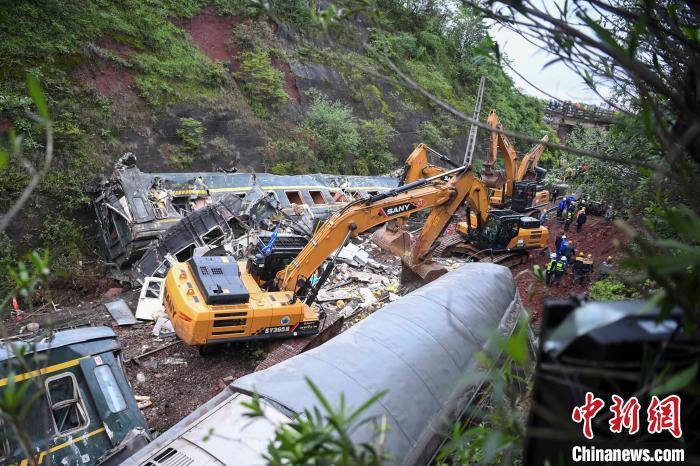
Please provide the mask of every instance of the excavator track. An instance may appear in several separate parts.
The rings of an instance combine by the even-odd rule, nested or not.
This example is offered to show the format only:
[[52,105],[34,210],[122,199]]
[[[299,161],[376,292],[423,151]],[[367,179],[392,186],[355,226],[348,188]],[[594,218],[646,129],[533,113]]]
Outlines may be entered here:
[[492,254],[488,251],[478,251],[470,244],[465,242],[463,238],[460,234],[457,233],[445,236],[440,239],[440,244],[433,250],[433,257],[469,256],[473,261],[494,263],[508,267],[514,267],[529,261],[529,251],[506,252],[497,254]]

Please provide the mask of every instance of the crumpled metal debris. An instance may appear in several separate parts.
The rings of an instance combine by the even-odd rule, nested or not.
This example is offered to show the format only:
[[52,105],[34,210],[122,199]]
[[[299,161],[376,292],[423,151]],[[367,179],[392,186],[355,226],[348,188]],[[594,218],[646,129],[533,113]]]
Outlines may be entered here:
[[107,310],[114,319],[118,326],[123,326],[136,324],[137,321],[127,303],[122,299],[118,299],[118,300],[110,302],[104,304]]
[[[310,234],[318,220],[323,220],[352,200],[366,197],[371,193],[397,187],[398,178],[383,176],[292,175],[277,175],[265,173],[228,172],[192,173],[144,173],[139,171],[135,154],[126,153],[116,163],[111,177],[90,189],[99,227],[98,238],[108,262],[122,269],[127,268],[179,221],[202,209],[213,206],[227,196],[232,196],[243,200],[254,227],[265,227],[265,221],[276,218],[285,220],[300,234]],[[174,256],[183,251],[170,248],[169,252]],[[142,276],[152,275],[153,270],[142,270]],[[209,241],[202,240],[200,246],[209,245]],[[160,262],[166,256],[161,253]]]

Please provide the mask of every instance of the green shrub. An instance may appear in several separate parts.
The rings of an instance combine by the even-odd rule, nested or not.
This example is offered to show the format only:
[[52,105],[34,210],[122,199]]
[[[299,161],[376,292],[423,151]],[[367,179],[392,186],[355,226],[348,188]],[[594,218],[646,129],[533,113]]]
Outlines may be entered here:
[[406,62],[409,74],[414,80],[429,92],[454,104],[456,100],[455,91],[451,82],[439,68],[432,64],[413,60]]
[[589,294],[590,298],[594,300],[613,300],[613,301],[629,299],[632,295],[634,291],[618,280],[609,278],[597,281],[590,287]]
[[[398,134],[394,127],[382,118],[373,120],[362,120],[360,128],[360,133],[362,142],[356,163],[355,173],[359,175],[370,175],[383,174],[387,173],[393,169],[396,163],[396,158],[391,152],[389,148],[390,143],[395,139]],[[361,174],[360,169],[367,172]],[[361,159],[362,164],[357,165]]]
[[437,125],[431,121],[424,121],[417,129],[418,142],[424,143],[436,150],[442,152],[448,152],[452,147],[453,143],[451,139],[449,139]]
[[82,258],[81,248],[85,243],[84,237],[85,231],[85,226],[80,226],[73,221],[64,217],[55,215],[49,215],[44,221],[41,227],[38,237],[40,245],[49,251],[50,264],[52,271],[56,277],[66,278],[82,269],[80,262]]
[[281,175],[304,174],[314,170],[316,165],[316,157],[313,150],[304,139],[304,135],[297,131],[296,138],[287,138],[269,141],[265,147],[264,156],[266,164],[274,174]]
[[12,282],[8,273],[8,268],[12,266],[16,263],[17,259],[15,247],[9,237],[3,232],[0,236],[0,298],[4,297],[11,288]]
[[350,107],[337,101],[331,101],[324,95],[319,92],[312,92],[312,103],[307,112],[302,125],[303,130],[312,136],[317,145],[317,170],[324,173],[350,173],[352,169],[352,159],[357,155],[360,145],[359,122],[353,115]]
[[186,151],[193,153],[199,152],[204,143],[203,138],[204,129],[201,122],[192,118],[180,118],[180,126],[176,129],[176,133],[182,142]]
[[288,96],[283,87],[284,81],[284,76],[282,72],[273,67],[270,57],[269,52],[265,50],[243,52],[240,56],[241,60],[241,65],[240,70],[236,73],[236,77],[242,81],[241,87],[246,94],[249,95],[252,101],[262,102],[275,105],[280,105],[284,103],[288,100]]

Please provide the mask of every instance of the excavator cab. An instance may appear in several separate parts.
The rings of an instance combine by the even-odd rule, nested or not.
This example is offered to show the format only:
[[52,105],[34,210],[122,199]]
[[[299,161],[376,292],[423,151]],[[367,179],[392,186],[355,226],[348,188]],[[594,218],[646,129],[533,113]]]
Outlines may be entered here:
[[535,182],[527,181],[521,181],[515,183],[511,206],[513,210],[521,212],[533,206],[537,191],[537,185]]
[[540,224],[539,220],[508,209],[489,211],[489,217],[480,229],[469,229],[465,222],[458,224],[458,231],[467,237],[480,250],[504,251],[533,249],[545,247],[548,239],[548,229]]
[[544,188],[544,186],[533,181],[520,181],[515,183],[513,195],[511,202],[511,209],[518,212],[530,212],[534,209],[541,207],[549,203],[550,197],[549,191]]
[[248,260],[246,266],[246,270],[263,289],[268,289],[278,272],[288,266],[294,258],[298,255],[308,242],[308,239],[304,236],[292,234],[279,234],[274,239],[274,243],[269,252],[264,251],[265,247],[269,244],[272,239],[273,232],[259,232],[255,253]]

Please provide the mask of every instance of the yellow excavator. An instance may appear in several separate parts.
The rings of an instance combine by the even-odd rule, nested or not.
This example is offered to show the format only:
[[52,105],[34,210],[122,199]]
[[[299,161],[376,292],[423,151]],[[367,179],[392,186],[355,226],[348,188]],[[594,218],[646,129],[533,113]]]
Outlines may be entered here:
[[[237,262],[230,256],[194,257],[187,262],[173,264],[167,274],[165,282],[164,306],[177,334],[184,342],[204,349],[213,344],[254,339],[309,335],[319,331],[319,316],[312,306],[320,288],[328,277],[340,249],[349,239],[386,222],[407,217],[417,212],[431,210],[413,247],[408,241],[401,254],[410,264],[429,263],[426,259],[432,245],[460,206],[466,203],[477,212],[477,222],[481,224],[488,205],[485,189],[469,167],[459,167],[434,177],[428,177],[370,197],[353,201],[327,219],[299,250],[281,243],[268,249],[269,254],[256,254],[245,261]],[[286,257],[273,251],[286,248],[289,253]],[[332,259],[319,271],[324,262],[333,255]]]
[[[490,200],[492,207],[509,207],[514,211],[528,214],[540,218],[541,208],[550,203],[550,193],[535,181],[526,181],[525,178],[528,172],[537,171],[539,160],[545,148],[543,143],[548,141],[547,135],[528,153],[523,158],[519,164],[515,149],[509,138],[504,134],[492,131],[490,138],[490,147],[488,153],[488,158],[484,163],[481,178],[488,187],[492,189]],[[503,130],[502,125],[495,110],[491,110],[487,118],[487,124],[493,128]],[[504,170],[497,170],[496,168],[499,152],[504,160]]]
[[[435,247],[437,254],[443,254],[449,249],[451,253],[468,255],[477,260],[486,260],[509,265],[519,263],[527,258],[528,251],[546,248],[548,239],[548,229],[540,224],[539,220],[526,214],[509,209],[492,209],[494,197],[490,196],[486,205],[482,201],[476,210],[468,207],[466,221],[459,222],[456,229],[458,234],[442,237]],[[406,160],[399,183],[413,183],[420,179],[428,177],[450,177],[444,168],[430,163],[429,154],[448,165],[456,165],[451,159],[433,150],[424,144],[419,144]],[[400,245],[406,241],[401,239],[405,219],[398,219],[394,222],[390,222],[373,235],[373,241],[383,249],[400,256]],[[487,184],[482,181],[479,186],[482,191],[488,191]],[[511,167],[516,167],[515,159],[510,157]],[[415,270],[421,277],[426,278],[421,270]],[[491,180],[498,177],[492,175]]]

